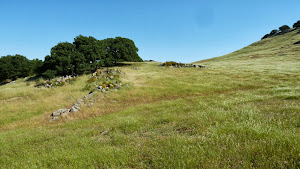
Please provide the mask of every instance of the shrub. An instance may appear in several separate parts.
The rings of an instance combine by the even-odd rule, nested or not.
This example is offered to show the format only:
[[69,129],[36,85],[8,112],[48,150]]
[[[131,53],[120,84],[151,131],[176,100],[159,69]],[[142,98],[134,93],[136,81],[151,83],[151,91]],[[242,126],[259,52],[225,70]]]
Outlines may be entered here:
[[91,83],[98,81],[97,80],[97,78],[93,76],[86,82]]
[[4,56],[0,57],[0,82],[3,81],[7,80],[5,79],[10,79],[14,80],[18,78],[27,77],[32,71],[31,67],[30,62],[25,56],[20,55],[16,55],[12,56],[13,55],[6,55],[8,56]]
[[61,82],[59,83],[55,86],[60,87],[65,85],[65,82]]
[[97,70],[96,72],[96,76],[100,76],[100,70]]
[[5,83],[8,83],[13,82],[11,81],[13,80],[9,79],[4,80],[7,82]]
[[267,34],[263,36],[262,39],[268,38],[270,35],[271,34]]
[[275,29],[271,31],[269,35],[272,36],[278,33],[279,31],[276,29]]
[[293,28],[300,28],[300,20],[297,21],[297,22],[293,24]]
[[174,66],[179,64],[173,61],[168,61],[170,62],[166,62],[161,65],[166,66]]
[[50,70],[50,69],[46,71],[43,73],[43,76],[48,79],[53,79],[56,75],[56,71],[54,70]]
[[288,25],[284,25],[279,28],[280,32],[284,32],[283,33],[287,32],[290,28]]

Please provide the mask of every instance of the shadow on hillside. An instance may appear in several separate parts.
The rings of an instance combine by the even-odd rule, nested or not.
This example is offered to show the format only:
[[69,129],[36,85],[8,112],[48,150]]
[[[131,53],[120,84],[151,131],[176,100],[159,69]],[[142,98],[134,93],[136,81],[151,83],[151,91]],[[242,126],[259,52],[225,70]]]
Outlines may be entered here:
[[43,75],[35,75],[37,76],[30,77],[25,81],[29,82],[36,81],[37,80],[43,77],[41,76]]
[[129,66],[133,64],[127,63],[118,63],[114,66],[120,66],[121,67],[125,66]]
[[[25,81],[30,82],[35,81],[41,78],[43,78],[43,76],[41,75],[35,75],[37,76],[30,77]],[[118,63],[113,66],[115,66],[123,67],[124,66],[130,66],[133,64],[129,63]],[[112,66],[108,66],[110,67],[102,67],[105,68],[111,68]],[[1,83],[0,85],[2,85]]]

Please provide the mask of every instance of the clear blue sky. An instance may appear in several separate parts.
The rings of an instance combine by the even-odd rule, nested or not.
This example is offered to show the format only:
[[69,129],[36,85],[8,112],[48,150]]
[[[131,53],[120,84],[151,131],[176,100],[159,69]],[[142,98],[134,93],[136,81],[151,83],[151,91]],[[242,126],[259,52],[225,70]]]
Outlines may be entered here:
[[286,24],[290,26],[300,19],[300,0],[185,0],[81,0],[0,0],[0,56],[8,55],[21,54],[30,59],[37,58],[42,59],[50,53],[50,49],[59,42],[72,42],[77,35],[92,36],[98,39],[120,36],[133,39],[139,49],[139,55],[144,59],[151,59],[159,61],[170,61],[191,62],[227,54],[257,41],[272,30]]

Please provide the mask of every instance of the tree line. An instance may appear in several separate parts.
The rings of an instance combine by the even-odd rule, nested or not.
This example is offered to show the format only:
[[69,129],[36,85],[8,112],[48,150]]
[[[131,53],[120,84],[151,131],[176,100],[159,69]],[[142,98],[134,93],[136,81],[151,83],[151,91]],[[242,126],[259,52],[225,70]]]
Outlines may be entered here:
[[[263,36],[262,39],[269,38],[275,36],[284,34],[292,30],[291,29],[288,25],[284,25],[280,27],[279,26],[279,30],[277,29],[272,30],[270,33]],[[300,20],[297,21],[297,22],[293,24],[293,28],[296,29],[300,28]]]
[[75,37],[73,43],[66,42],[62,42],[51,48],[50,54],[45,57],[44,61],[38,59],[28,60],[25,56],[19,55],[14,55],[2,56],[0,59],[0,83],[7,81],[7,79],[13,80],[17,78],[26,77],[32,75],[38,75],[50,79],[56,76],[77,75],[93,72],[99,68],[113,66],[120,62],[128,61],[129,62],[140,62],[144,61],[138,56],[138,49],[133,41],[127,38],[118,37],[114,38],[109,38],[102,40],[98,40],[91,36],[90,37],[80,35]]

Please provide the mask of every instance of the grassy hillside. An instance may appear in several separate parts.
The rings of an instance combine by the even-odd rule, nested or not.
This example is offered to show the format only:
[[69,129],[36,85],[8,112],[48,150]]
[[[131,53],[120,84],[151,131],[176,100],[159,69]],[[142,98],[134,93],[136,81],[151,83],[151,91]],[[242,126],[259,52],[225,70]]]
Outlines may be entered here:
[[[299,57],[300,49],[299,44],[294,44],[300,41],[300,30],[298,29],[293,31],[286,34],[264,39],[234,52],[223,56],[196,62],[195,63],[217,63],[223,62],[232,63],[236,62],[238,63],[244,61],[250,62],[254,61],[255,62],[264,60],[271,61],[274,59],[286,61],[284,60],[298,59]],[[260,64],[259,62],[255,64]]]
[[[300,41],[300,35],[294,31],[285,35],[259,41],[245,48],[228,55],[200,62],[212,67],[210,69],[190,68],[176,68],[160,67],[158,63],[133,63],[129,66],[119,68],[126,73],[121,76],[124,86],[120,90],[98,95],[92,108],[83,108],[82,111],[56,122],[48,122],[47,116],[57,109],[70,106],[79,98],[88,93],[84,88],[88,75],[80,77],[73,83],[56,89],[38,89],[33,87],[36,82],[26,82],[20,79],[13,85],[0,86],[0,168],[300,168],[300,139],[299,135],[300,119],[300,45],[293,45],[294,41]],[[137,66],[138,70],[130,69]]]

